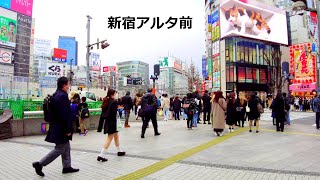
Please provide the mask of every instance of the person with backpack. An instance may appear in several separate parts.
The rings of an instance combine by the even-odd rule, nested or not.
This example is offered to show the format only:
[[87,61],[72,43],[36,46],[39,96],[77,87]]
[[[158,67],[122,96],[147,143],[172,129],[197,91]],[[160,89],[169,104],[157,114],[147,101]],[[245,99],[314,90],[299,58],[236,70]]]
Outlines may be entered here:
[[188,92],[186,100],[184,102],[183,106],[182,106],[184,110],[184,112],[187,116],[187,128],[191,130],[193,125],[193,121],[194,115],[196,111],[197,105],[194,99],[192,94]]
[[75,123],[75,131],[76,133],[80,133],[81,132],[80,130],[79,115],[78,106],[80,102],[80,95],[77,93],[73,94],[73,95],[71,99],[71,109],[74,125]]
[[143,97],[141,103],[141,115],[143,118],[143,122],[141,134],[141,138],[145,138],[145,132],[150,120],[151,120],[154,128],[154,134],[155,136],[159,136],[161,133],[158,132],[157,115],[157,107],[158,109],[157,97],[153,94],[152,93],[152,88],[149,88],[147,92]]
[[40,176],[46,176],[42,171],[43,167],[49,164],[61,155],[63,168],[62,172],[63,174],[70,173],[78,172],[80,170],[71,167],[70,139],[72,140],[73,129],[72,120],[72,115],[70,105],[70,101],[68,97],[68,92],[70,88],[70,84],[67,77],[60,77],[57,81],[57,89],[55,93],[51,96],[45,99],[44,106],[49,107],[44,109],[44,116],[45,121],[49,122],[49,130],[45,139],[48,143],[54,143],[55,145],[54,149],[50,151],[47,155],[38,162],[34,162],[32,165],[35,169],[36,173]]
[[320,129],[319,121],[320,119],[320,93],[319,93],[317,98],[314,98],[313,103],[313,110],[316,114],[316,129]]
[[85,136],[88,132],[84,123],[85,120],[89,118],[90,114],[88,107],[88,104],[86,102],[86,97],[82,97],[81,100],[82,101],[79,105],[78,107],[80,115],[79,121],[80,127],[80,135],[84,135]]
[[102,129],[104,129],[104,134],[108,134],[107,138],[100,153],[97,158],[97,161],[105,162],[109,160],[106,158],[106,154],[109,147],[113,139],[118,152],[117,155],[120,156],[124,156],[126,153],[120,147],[118,130],[117,129],[117,114],[118,104],[116,100],[116,91],[112,89],[108,89],[108,91],[107,95],[103,100],[102,107],[101,105],[102,111],[97,132],[102,132]]

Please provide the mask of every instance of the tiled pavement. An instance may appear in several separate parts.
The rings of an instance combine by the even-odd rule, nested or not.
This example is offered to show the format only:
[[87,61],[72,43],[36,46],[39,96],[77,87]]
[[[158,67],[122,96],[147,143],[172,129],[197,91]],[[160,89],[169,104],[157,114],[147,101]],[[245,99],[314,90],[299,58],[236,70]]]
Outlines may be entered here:
[[[75,135],[71,144],[72,148],[72,163],[74,167],[81,168],[79,173],[65,175],[61,174],[61,159],[59,158],[51,164],[44,168],[45,178],[38,177],[31,166],[32,162],[38,160],[48,153],[53,146],[43,141],[44,136],[35,136],[15,138],[0,142],[0,179],[84,179],[111,179],[128,174],[195,147],[217,138],[213,135],[211,126],[200,124],[195,130],[186,130],[186,121],[159,121],[159,128],[162,133],[158,138],[153,135],[151,122],[145,139],[139,139],[141,123],[134,121],[131,128],[123,129],[120,133],[121,143],[129,155],[127,157],[116,157],[113,143],[110,148],[109,161],[103,163],[95,161],[106,136],[92,131],[86,136]],[[173,164],[145,177],[143,179],[226,179],[320,179],[320,158],[319,154],[320,144],[320,134],[313,126],[293,123],[290,127],[286,127],[285,131],[290,131],[292,134],[270,132],[270,130],[262,130],[259,134],[244,132],[218,144]],[[269,120],[263,120],[261,129],[274,129]],[[314,115],[310,113],[298,115],[304,117],[296,120],[304,121],[307,117],[312,119]],[[301,132],[309,134],[300,134],[296,132]]]

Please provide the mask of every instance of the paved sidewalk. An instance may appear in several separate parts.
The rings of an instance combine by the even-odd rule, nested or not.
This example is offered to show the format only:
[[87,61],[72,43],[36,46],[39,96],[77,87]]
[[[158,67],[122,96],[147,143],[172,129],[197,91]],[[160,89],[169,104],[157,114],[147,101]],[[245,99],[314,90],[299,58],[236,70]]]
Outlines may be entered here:
[[[45,178],[38,177],[31,166],[32,162],[40,159],[51,150],[54,145],[44,142],[44,136],[34,136],[14,138],[0,141],[0,179],[82,179],[115,179],[136,172],[147,173],[142,179],[217,179],[301,179],[320,179],[320,156],[318,156],[320,147],[320,132],[310,125],[293,123],[290,127],[286,126],[284,133],[274,132],[275,128],[269,120],[261,120],[261,133],[250,133],[246,129],[238,135],[226,133],[226,136],[220,137],[215,136],[210,125],[200,124],[192,130],[187,130],[185,121],[165,121],[159,120],[160,136],[154,136],[151,122],[144,140],[140,138],[141,121],[131,121],[131,128],[123,129],[120,133],[121,144],[128,154],[124,157],[116,157],[116,149],[112,143],[108,156],[109,162],[97,162],[96,158],[104,142],[106,136],[101,133],[90,131],[87,136],[74,135],[74,139],[71,143],[72,149],[72,166],[81,169],[79,173],[63,175],[62,172],[61,158],[44,168]],[[298,118],[294,121],[301,121],[305,118],[312,118],[313,114],[301,113],[302,119]],[[178,157],[168,164],[161,162],[166,162],[173,157]],[[196,151],[200,147],[206,147],[201,151]],[[150,167],[156,163],[162,166]],[[147,172],[152,170],[156,172],[151,174]]]

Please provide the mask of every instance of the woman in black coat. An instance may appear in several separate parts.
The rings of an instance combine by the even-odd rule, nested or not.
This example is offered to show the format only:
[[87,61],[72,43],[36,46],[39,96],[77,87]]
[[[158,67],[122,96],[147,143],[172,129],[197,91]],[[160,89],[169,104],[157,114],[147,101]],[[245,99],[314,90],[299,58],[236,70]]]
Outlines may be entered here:
[[276,123],[277,131],[279,131],[283,132],[284,130],[284,122],[286,121],[285,116],[286,116],[285,107],[285,102],[281,93],[278,93],[277,96],[274,101],[274,112],[276,120]]
[[252,122],[255,121],[256,123],[256,133],[260,132],[259,131],[259,122],[260,114],[258,108],[258,103],[260,103],[258,97],[253,93],[251,96],[251,97],[248,103],[248,107],[250,108],[250,112],[248,114],[249,124],[249,128],[250,128],[249,132],[252,132]]
[[111,89],[109,89],[107,95],[104,99],[102,105],[102,111],[100,119],[98,128],[98,132],[102,132],[102,126],[104,126],[104,134],[108,134],[106,141],[97,159],[98,161],[102,161],[103,162],[108,160],[105,158],[107,150],[111,143],[114,138],[115,145],[117,148],[118,152],[118,156],[124,156],[125,152],[120,149],[119,141],[119,137],[117,129],[117,112],[118,104],[116,100],[114,99],[116,92],[115,90]]
[[236,123],[237,118],[236,115],[237,115],[236,112],[236,108],[235,93],[232,92],[229,96],[227,100],[227,110],[226,115],[227,113],[226,120],[226,124],[229,125],[229,132],[234,132],[234,126]]
[[176,96],[174,101],[173,102],[173,108],[175,120],[180,120],[180,116],[178,115],[180,115],[181,107],[181,102],[178,96]]

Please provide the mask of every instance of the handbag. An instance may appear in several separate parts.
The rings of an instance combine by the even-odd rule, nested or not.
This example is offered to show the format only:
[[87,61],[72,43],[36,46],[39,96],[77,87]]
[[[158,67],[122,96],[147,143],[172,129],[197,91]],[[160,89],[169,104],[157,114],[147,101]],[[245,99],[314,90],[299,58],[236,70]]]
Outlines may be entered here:
[[248,105],[246,107],[246,112],[249,113],[250,111],[250,109]]
[[264,109],[260,103],[258,103],[257,106],[257,108],[260,114],[263,113],[264,113]]
[[120,119],[121,118],[117,118],[117,129],[116,127],[117,131],[118,131],[123,128],[123,125]]

